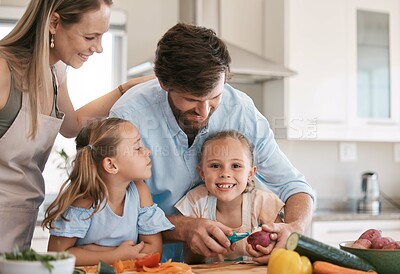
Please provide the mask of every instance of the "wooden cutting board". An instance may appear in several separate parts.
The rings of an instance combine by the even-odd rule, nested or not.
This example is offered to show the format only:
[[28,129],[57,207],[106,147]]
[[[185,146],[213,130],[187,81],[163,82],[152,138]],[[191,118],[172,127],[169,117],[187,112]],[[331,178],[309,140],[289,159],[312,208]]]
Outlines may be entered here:
[[[260,265],[250,262],[246,263],[228,262],[220,262],[222,263],[202,264],[194,265],[190,265],[192,273],[199,274],[205,273],[210,274],[240,274],[244,273],[267,274],[267,267],[264,265]],[[91,274],[97,273],[97,266],[92,266],[93,269],[86,269],[86,273]],[[133,274],[150,273],[148,272],[144,272],[128,271],[121,274]],[[77,267],[80,268],[84,267]]]
[[192,267],[192,271],[197,274],[207,273],[207,274],[211,273],[220,274],[227,273],[225,274],[232,273],[232,274],[239,273],[248,273],[267,274],[267,265],[260,265],[253,263],[245,263],[247,264],[240,263],[224,262],[222,263],[209,264],[189,265]]

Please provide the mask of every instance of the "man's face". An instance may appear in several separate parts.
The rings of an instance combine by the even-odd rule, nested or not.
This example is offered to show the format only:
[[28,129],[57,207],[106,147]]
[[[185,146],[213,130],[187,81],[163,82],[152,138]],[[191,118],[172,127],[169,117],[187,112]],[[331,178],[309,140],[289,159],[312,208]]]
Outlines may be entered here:
[[223,89],[225,81],[225,77],[221,73],[221,77],[216,87],[207,95],[203,97],[194,96],[190,93],[184,93],[173,91],[168,91],[168,97],[169,103],[176,119],[181,128],[187,133],[197,133],[202,128],[206,126],[212,114],[217,108],[221,102]]

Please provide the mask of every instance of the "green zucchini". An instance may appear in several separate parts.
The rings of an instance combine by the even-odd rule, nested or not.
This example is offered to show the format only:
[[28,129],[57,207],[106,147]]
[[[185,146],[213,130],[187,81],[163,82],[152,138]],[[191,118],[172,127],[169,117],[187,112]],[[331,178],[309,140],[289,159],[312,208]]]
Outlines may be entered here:
[[116,274],[116,272],[114,268],[106,263],[102,261],[99,261],[98,266],[98,270],[97,274]]
[[331,246],[305,236],[298,233],[292,233],[288,238],[286,245],[286,249],[293,250],[297,252],[301,255],[305,256],[309,258],[311,262],[317,261],[326,261],[338,265],[350,268],[355,269],[366,271],[376,271],[370,264],[359,257],[353,254],[337,248]]
[[82,269],[76,268],[74,268],[74,270],[73,274],[86,274],[86,271]]

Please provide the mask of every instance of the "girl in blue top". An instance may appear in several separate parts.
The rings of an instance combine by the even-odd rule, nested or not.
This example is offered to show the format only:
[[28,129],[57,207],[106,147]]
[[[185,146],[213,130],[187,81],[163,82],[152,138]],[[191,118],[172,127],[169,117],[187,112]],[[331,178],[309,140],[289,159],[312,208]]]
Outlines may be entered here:
[[97,264],[100,259],[110,264],[118,260],[132,259],[142,254],[162,251],[162,244],[161,231],[175,228],[165,216],[164,212],[153,203],[149,189],[143,181],[151,176],[151,169],[150,150],[143,146],[137,129],[133,124],[125,120],[117,118],[110,118],[100,121],[92,122],[81,130],[76,139],[77,153],[71,173],[67,181],[63,184],[57,197],[48,208],[42,226],[50,229],[50,237],[48,247],[48,251],[62,251],[67,250],[76,257],[76,265],[90,265]]

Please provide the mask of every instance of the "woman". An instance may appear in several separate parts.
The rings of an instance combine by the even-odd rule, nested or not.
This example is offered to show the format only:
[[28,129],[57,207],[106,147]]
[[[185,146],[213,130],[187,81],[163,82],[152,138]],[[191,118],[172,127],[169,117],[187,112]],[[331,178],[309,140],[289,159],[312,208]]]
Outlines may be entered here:
[[2,238],[0,242],[0,252],[10,251],[16,246],[22,249],[29,248],[34,229],[39,207],[43,200],[45,188],[42,172],[58,132],[67,137],[74,137],[86,122],[95,117],[107,116],[111,106],[124,92],[134,85],[147,79],[134,79],[120,86],[109,93],[89,103],[78,110],[74,109],[68,94],[66,74],[66,66],[78,68],[94,53],[102,53],[101,38],[109,28],[112,0],[31,0],[24,14],[15,27],[0,43],[0,211],[0,234]]

